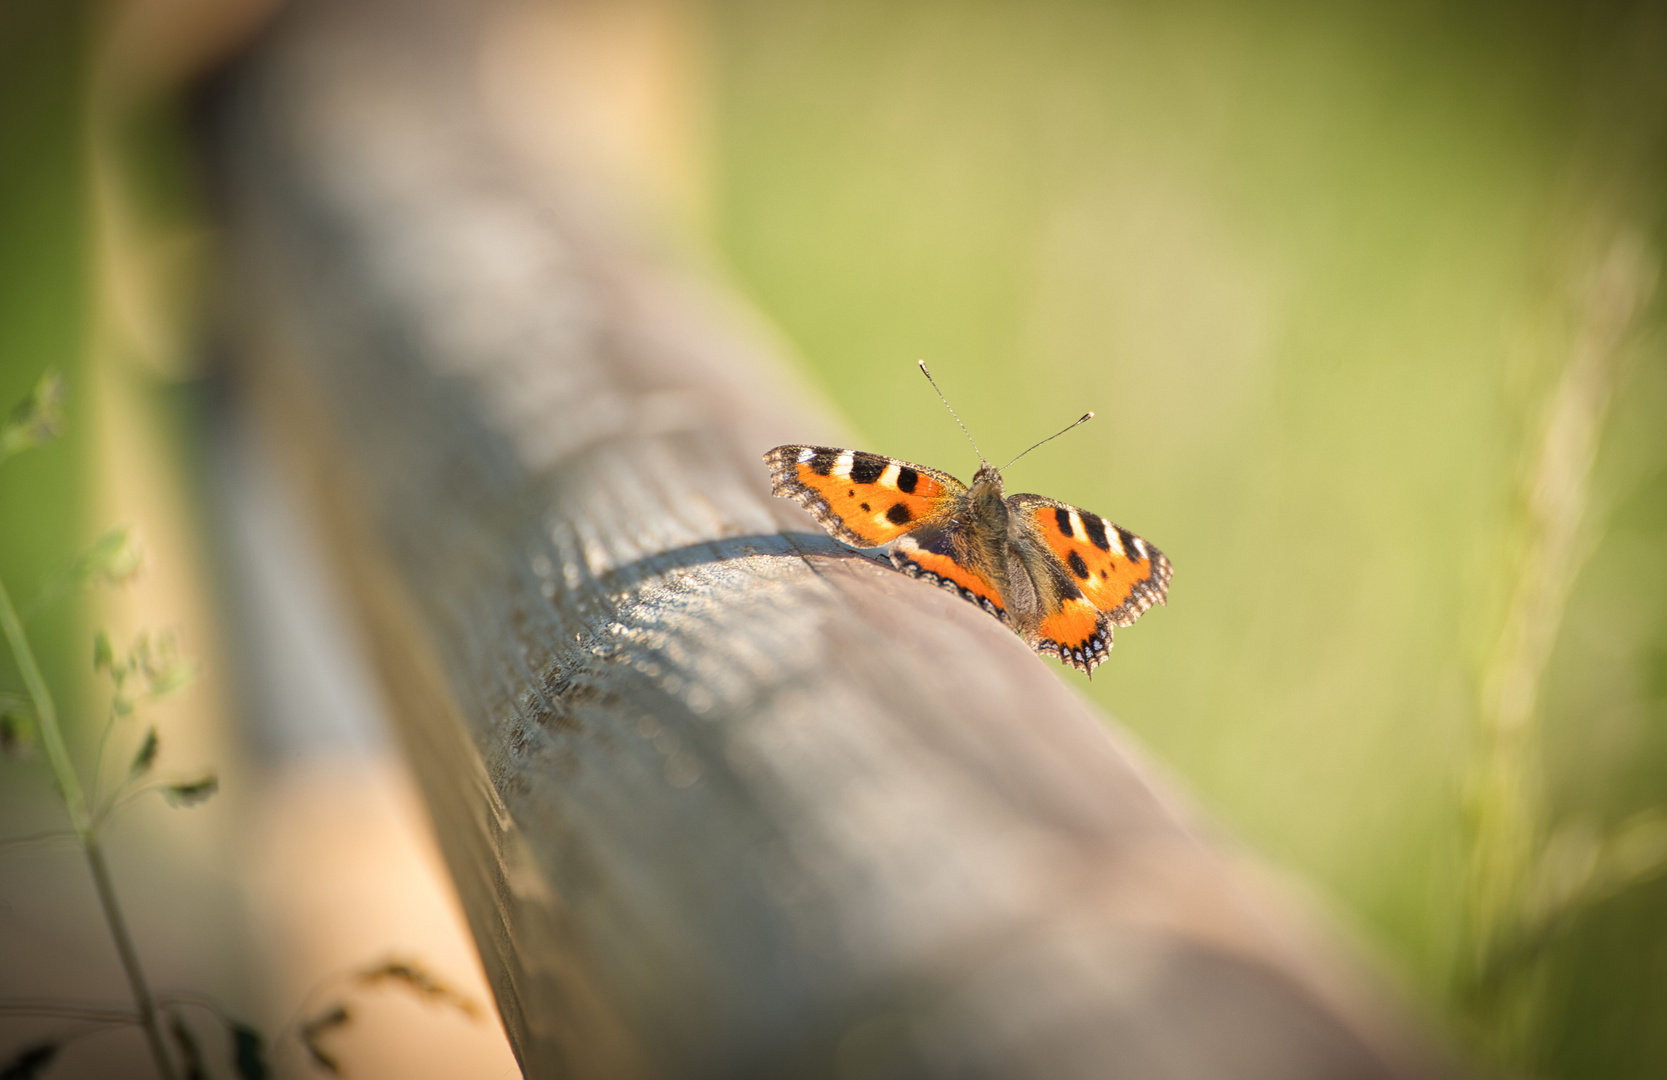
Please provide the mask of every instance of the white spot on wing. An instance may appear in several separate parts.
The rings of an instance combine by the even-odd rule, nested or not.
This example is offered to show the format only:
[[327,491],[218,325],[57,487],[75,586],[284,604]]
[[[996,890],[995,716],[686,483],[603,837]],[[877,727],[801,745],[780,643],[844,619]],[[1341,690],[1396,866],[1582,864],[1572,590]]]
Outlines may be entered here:
[[849,478],[850,472],[854,459],[854,454],[850,451],[846,451],[837,458],[831,473],[842,478]]
[[800,448],[797,460],[801,464],[809,462],[814,456],[814,452],[810,447]]
[[1146,547],[1142,539],[1138,537],[1134,537],[1134,544],[1137,550],[1139,557],[1143,560],[1148,558]]
[[884,487],[896,489],[900,468],[900,463],[894,461],[887,465],[877,482]]
[[1127,558],[1127,554],[1121,542],[1120,534],[1112,527],[1108,525],[1107,532],[1107,538],[1110,544],[1112,551],[1118,556]]
[[1069,513],[1069,520],[1071,527],[1073,537],[1081,537],[1086,536],[1086,532],[1083,527],[1079,512],[1073,509]]

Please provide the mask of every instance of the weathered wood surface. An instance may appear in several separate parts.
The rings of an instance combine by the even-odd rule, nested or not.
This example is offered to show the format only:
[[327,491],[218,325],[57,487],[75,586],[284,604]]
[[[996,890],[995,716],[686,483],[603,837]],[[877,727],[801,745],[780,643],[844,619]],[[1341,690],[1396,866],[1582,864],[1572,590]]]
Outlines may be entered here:
[[581,198],[528,167],[483,118],[472,6],[324,1],[291,8],[220,90],[214,139],[237,297],[229,334],[282,437],[310,468],[514,1046],[529,1077],[911,1076],[1233,1078],[1420,1076],[1441,1071],[1425,1046],[1258,879],[1212,843],[1122,738],[1016,638],[976,608],[827,541],[799,510],[770,497],[760,452],[780,442],[838,437],[725,299],[609,232]]

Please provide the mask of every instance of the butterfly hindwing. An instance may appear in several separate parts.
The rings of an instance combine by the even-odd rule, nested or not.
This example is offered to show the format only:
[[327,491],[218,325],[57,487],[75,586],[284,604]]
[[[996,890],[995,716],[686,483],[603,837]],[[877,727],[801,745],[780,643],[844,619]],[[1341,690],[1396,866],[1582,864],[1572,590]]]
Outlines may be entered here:
[[922,578],[939,585],[981,607],[1005,623],[1007,619],[1003,600],[998,589],[985,573],[959,555],[954,542],[956,526],[951,525],[943,529],[919,535],[905,535],[898,542],[891,555],[894,565],[910,576]]
[[772,487],[774,495],[796,499],[833,537],[859,548],[878,547],[944,516],[948,507],[967,492],[965,486],[949,474],[884,456],[846,449],[812,446],[788,445],[774,448],[763,457],[772,472]]
[[1038,626],[1035,647],[1038,651],[1056,656],[1062,662],[1088,674],[1108,656],[1112,643],[1111,619],[1082,596],[1064,599],[1058,611],[1045,617]]
[[1164,603],[1172,571],[1169,561],[1159,550],[1115,524],[1092,513],[1064,503],[1031,494],[1019,494],[1006,501],[1019,526],[1032,530],[1070,573],[1072,581],[1085,599],[1117,625],[1128,626],[1153,604]]

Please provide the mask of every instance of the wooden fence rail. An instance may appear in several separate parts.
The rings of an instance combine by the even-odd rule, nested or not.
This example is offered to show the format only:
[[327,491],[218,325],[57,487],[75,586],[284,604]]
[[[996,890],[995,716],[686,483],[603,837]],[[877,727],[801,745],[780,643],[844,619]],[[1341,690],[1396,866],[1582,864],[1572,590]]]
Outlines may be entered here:
[[479,97],[479,8],[468,3],[320,0],[291,7],[217,90],[210,137],[230,250],[231,343],[283,442],[307,466],[514,1046],[529,1077],[1351,1077],[1437,1075],[1440,1060],[1262,881],[1219,847],[1110,726],[1016,638],[978,609],[828,541],[798,509],[769,496],[763,449],[838,435],[727,299],[615,231],[496,136]]

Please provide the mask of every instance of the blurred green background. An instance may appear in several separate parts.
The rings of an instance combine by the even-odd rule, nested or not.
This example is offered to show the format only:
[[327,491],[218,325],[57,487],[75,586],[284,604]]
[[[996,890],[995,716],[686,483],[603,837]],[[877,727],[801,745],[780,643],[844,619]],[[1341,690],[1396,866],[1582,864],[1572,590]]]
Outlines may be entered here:
[[[86,104],[85,12],[76,5],[34,3],[0,7],[0,413],[9,413],[29,392],[47,366],[69,375],[71,414],[80,414],[84,407],[82,368],[90,320],[82,119]],[[77,498],[88,455],[84,430],[9,461],[0,477],[0,575],[19,604],[25,602],[81,538],[82,501]],[[83,650],[73,632],[74,612],[61,605],[42,614],[36,627],[46,677],[59,685],[73,685]],[[0,688],[11,690],[21,685],[9,650],[0,647]]]
[[[1667,366],[1649,287],[1660,260],[1667,24],[1661,5],[1317,3],[851,2],[724,0],[713,6],[717,235],[734,269],[877,450],[970,476],[978,462],[913,365],[924,356],[984,448],[999,462],[1091,408],[1100,418],[1018,464],[1007,487],[1065,499],[1105,514],[1162,547],[1177,567],[1170,604],[1125,631],[1093,682],[1061,672],[1133,729],[1245,843],[1309,878],[1455,1030],[1496,1060],[1544,1076],[1667,1076],[1667,879],[1652,877],[1660,820],[1631,817],[1667,800]],[[1531,674],[1541,691],[1521,737],[1494,738],[1489,673]],[[1584,445],[1598,454],[1588,482],[1536,514],[1530,492],[1581,464]],[[1606,890],[1585,867],[1622,848],[1636,882]],[[1546,435],[1559,402],[1592,436]]]
[[[1094,681],[1057,669],[1127,725],[1245,845],[1301,875],[1462,1045],[1508,1074],[1574,1078],[1667,1076],[1667,556],[1667,351],[1658,292],[1667,183],[1667,4],[1148,3],[711,0],[697,8],[710,83],[708,231],[736,279],[786,334],[873,449],[970,476],[977,461],[913,366],[923,356],[984,447],[1000,461],[1091,408],[1100,418],[1015,466],[1008,487],[1074,501],[1148,537],[1176,564],[1171,603],[1125,631]],[[30,1],[0,7],[0,404],[18,400],[48,363],[77,376],[94,333],[86,74],[97,6]],[[72,438],[12,463],[0,479],[0,575],[26,592],[91,526],[85,411],[72,396]],[[154,108],[126,148],[159,206],[189,199],[178,126]],[[83,655],[72,612],[38,630],[51,675],[72,682]]]

